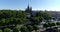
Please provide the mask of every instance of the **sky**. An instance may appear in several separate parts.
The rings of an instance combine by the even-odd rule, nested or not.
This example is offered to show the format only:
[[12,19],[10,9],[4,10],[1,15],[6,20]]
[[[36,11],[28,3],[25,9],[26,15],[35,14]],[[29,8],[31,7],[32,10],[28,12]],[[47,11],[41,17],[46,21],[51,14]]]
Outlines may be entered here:
[[60,0],[0,0],[0,9],[15,9],[15,10],[17,9],[21,10],[19,9],[23,10],[27,8],[28,4],[30,5],[28,6],[31,6],[33,10],[55,10],[60,11]]

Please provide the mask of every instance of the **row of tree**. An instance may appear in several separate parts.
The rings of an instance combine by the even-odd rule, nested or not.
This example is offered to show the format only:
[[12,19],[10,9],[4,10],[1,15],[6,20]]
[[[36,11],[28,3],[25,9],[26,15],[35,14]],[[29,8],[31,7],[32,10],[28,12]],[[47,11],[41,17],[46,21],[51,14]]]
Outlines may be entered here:
[[57,28],[59,24],[60,26],[60,22],[55,22],[57,23],[51,22],[53,23],[47,23],[43,24],[43,27],[48,28],[48,27],[57,26]]
[[47,23],[43,24],[43,27],[47,29],[44,31],[48,31],[51,32],[49,31],[53,32],[55,31],[56,32],[60,32],[59,26],[60,28],[60,22],[55,22],[57,23],[51,22],[53,23]]
[[0,28],[0,32],[20,32],[18,31],[25,32],[32,32],[34,30],[37,32],[37,31],[39,28],[38,29],[37,25],[32,26],[30,25],[26,26],[22,26],[19,30],[19,28],[15,27],[12,29],[8,28],[4,28],[2,31]]

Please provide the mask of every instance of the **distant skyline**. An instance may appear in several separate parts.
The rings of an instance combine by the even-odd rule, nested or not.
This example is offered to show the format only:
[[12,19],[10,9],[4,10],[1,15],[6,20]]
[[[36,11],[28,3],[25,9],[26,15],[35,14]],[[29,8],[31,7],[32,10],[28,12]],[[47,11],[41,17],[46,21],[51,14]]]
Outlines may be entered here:
[[55,10],[60,11],[60,0],[0,0],[0,9],[12,9],[17,10],[15,9],[20,10],[21,9],[22,10],[26,9],[28,5],[29,4],[32,8],[34,10]]

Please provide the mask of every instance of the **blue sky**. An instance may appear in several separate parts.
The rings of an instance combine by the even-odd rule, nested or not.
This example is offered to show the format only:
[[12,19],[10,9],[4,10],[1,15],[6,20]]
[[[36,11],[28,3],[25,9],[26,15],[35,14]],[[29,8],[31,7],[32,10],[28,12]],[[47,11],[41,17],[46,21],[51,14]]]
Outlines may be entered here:
[[30,7],[31,5],[32,7],[32,9],[35,10],[46,10],[44,9],[49,10],[60,10],[60,0],[0,0],[0,9],[16,9],[14,10],[18,9],[22,9],[23,11],[27,6],[29,2]]

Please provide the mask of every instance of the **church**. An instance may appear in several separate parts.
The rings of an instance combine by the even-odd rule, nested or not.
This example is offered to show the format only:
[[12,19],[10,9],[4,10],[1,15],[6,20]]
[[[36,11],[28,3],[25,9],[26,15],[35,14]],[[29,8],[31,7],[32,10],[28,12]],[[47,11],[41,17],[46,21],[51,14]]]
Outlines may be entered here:
[[31,13],[29,14],[31,17],[35,17],[37,12],[39,11],[34,11],[31,9],[33,8],[28,5],[26,9],[25,8],[25,12]]

